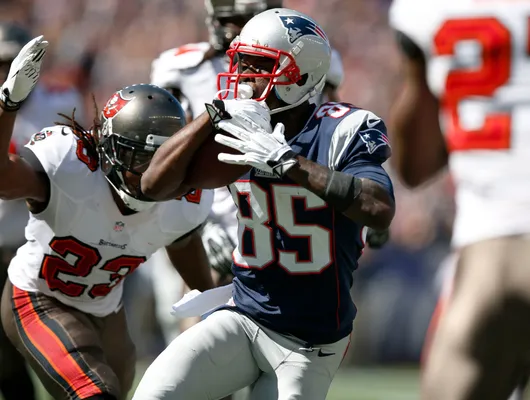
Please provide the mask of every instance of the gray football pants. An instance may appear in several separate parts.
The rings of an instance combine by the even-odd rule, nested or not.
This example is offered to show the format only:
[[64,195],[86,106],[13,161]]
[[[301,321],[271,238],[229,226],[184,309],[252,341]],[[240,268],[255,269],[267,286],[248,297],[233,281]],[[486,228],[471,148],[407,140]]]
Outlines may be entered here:
[[213,400],[222,398],[249,385],[253,385],[250,400],[325,400],[334,375],[338,369],[351,339],[347,337],[335,343],[304,349],[302,342],[276,333],[257,324],[250,319],[238,313],[226,309],[214,313],[203,321],[182,333],[163,351],[147,370],[136,390],[133,400],[175,399],[190,400]]

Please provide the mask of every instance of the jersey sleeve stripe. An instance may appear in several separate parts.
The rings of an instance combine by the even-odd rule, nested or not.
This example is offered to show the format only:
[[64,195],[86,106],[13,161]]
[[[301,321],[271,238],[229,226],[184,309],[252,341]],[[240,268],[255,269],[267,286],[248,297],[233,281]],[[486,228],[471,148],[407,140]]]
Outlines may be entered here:
[[368,111],[359,109],[346,116],[338,125],[332,135],[328,155],[328,167],[333,170],[336,170],[339,166],[344,154],[356,136],[363,123],[371,118],[376,119],[380,119],[374,114]]
[[78,362],[81,358],[72,343],[64,343],[58,335],[54,332],[50,326],[51,319],[44,313],[36,308],[36,299],[34,295],[13,286],[12,304],[16,317],[17,329],[25,346],[50,376],[54,380],[63,387],[70,397],[83,399],[103,393],[103,385],[90,377],[88,373],[93,374],[84,361]]

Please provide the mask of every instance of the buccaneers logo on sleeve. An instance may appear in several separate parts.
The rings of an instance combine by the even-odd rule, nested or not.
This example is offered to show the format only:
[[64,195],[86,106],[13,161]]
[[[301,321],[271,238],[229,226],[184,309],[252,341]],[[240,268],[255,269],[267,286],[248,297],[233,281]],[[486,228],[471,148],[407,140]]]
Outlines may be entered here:
[[103,109],[103,113],[106,118],[112,118],[133,99],[125,99],[122,95],[121,91],[114,94],[109,100]]

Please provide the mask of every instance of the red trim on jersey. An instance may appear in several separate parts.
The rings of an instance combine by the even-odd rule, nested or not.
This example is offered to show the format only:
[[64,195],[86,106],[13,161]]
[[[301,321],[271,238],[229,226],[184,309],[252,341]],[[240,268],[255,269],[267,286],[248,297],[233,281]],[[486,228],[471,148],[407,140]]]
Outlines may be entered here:
[[10,143],[8,152],[11,154],[17,154],[17,152],[16,145],[14,141],[11,141]]

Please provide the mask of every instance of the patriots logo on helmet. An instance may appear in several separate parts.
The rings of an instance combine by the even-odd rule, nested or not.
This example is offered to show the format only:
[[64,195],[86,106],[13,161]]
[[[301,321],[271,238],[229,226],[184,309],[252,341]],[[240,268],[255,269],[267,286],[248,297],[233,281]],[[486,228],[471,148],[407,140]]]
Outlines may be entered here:
[[284,27],[287,31],[289,38],[289,42],[292,44],[299,38],[305,35],[311,35],[318,36],[327,41],[329,40],[323,30],[314,22],[309,19],[305,18],[301,16],[294,15],[292,16],[279,16],[280,19]]
[[122,96],[121,91],[114,94],[108,101],[103,110],[103,113],[106,118],[112,118],[133,99],[126,99]]
[[388,138],[385,133],[375,127],[381,120],[368,120],[366,123],[367,129],[359,132],[360,137],[364,143],[365,143],[369,153],[372,154],[381,146],[387,146],[389,154],[391,152],[390,143]]

